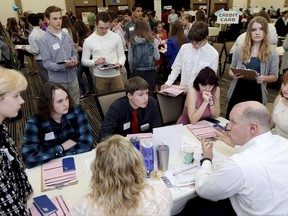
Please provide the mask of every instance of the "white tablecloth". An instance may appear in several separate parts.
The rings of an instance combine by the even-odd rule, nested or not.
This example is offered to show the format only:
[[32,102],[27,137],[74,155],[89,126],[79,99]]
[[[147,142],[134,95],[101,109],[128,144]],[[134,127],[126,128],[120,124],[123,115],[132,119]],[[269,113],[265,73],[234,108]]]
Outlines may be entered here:
[[[89,193],[90,174],[86,164],[85,166],[85,161],[92,161],[95,156],[95,150],[73,156],[75,160],[77,177],[78,177],[78,183],[74,185],[67,186],[59,189],[56,189],[44,192],[46,195],[51,198],[57,195],[62,195],[68,203],[71,208],[76,205],[80,198],[84,196]],[[173,215],[179,213],[190,199],[197,196],[195,190],[194,185],[181,190],[176,190],[175,188],[171,188],[172,195],[173,201],[173,207],[171,213]],[[183,130],[182,145],[193,145],[195,149],[194,155],[196,163],[201,159],[201,150],[200,141],[184,126]],[[34,193],[34,197],[41,195],[43,192],[41,192],[41,166],[30,169],[26,169],[29,180],[33,187]],[[214,159],[220,159],[224,157],[228,157],[232,155],[234,151],[232,148],[220,141],[216,141],[214,145]],[[170,165],[169,166],[169,170],[172,170],[182,168],[186,166],[182,161],[177,161]],[[221,125],[223,126],[226,124],[227,120],[220,117]],[[28,208],[33,204],[33,198],[28,201]]]

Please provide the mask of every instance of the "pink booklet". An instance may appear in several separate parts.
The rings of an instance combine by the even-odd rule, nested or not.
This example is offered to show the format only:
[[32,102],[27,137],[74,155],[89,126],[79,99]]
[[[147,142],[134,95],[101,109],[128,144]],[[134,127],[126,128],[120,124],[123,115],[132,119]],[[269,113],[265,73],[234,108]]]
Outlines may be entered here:
[[[58,210],[54,213],[50,215],[52,216],[63,216],[67,215],[68,212],[69,214],[70,208],[68,204],[65,200],[62,195],[60,195],[53,197],[51,200],[55,206],[56,206]],[[33,205],[28,209],[29,213],[33,216],[42,216],[40,212],[38,210],[35,205]]]
[[171,85],[171,86],[167,88],[160,91],[158,92],[165,95],[166,95],[175,97],[179,95],[184,92],[185,88],[184,86],[175,85]]
[[212,127],[209,123],[204,121],[200,121],[193,125],[192,124],[186,125],[189,130],[199,139],[208,138],[212,138],[216,137],[216,129]]

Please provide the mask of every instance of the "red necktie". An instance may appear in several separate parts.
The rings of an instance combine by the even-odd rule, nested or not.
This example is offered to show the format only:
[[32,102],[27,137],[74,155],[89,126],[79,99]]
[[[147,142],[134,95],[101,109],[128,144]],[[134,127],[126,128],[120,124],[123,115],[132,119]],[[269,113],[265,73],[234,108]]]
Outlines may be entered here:
[[133,111],[132,116],[132,133],[135,134],[139,132],[138,119],[137,114],[139,113],[137,111]]

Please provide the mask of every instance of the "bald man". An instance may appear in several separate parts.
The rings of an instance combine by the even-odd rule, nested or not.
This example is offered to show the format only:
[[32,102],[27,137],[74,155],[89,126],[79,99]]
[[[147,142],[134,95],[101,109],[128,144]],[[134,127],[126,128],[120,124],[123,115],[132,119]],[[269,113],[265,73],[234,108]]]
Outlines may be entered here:
[[249,101],[235,105],[230,114],[230,121],[226,127],[226,131],[218,135],[218,139],[233,147],[237,147],[236,152],[233,156],[224,160],[216,166],[212,166],[213,153],[212,149],[214,144],[202,142],[203,159],[201,161],[201,166],[196,176],[195,184],[197,193],[200,197],[214,201],[222,200],[228,198],[230,199],[233,208],[237,215],[288,215],[288,210],[287,206],[288,200],[288,140],[277,135],[273,135],[270,131],[270,114],[264,105],[254,101]]

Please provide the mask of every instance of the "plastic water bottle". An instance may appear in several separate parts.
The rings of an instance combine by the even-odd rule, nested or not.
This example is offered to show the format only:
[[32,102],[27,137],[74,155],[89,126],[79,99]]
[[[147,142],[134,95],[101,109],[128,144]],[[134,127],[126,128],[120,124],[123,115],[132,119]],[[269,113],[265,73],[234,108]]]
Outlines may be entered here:
[[144,160],[144,162],[146,169],[149,173],[154,170],[154,161],[153,146],[152,142],[150,142],[147,140],[145,140],[142,146],[142,150],[141,150]]

